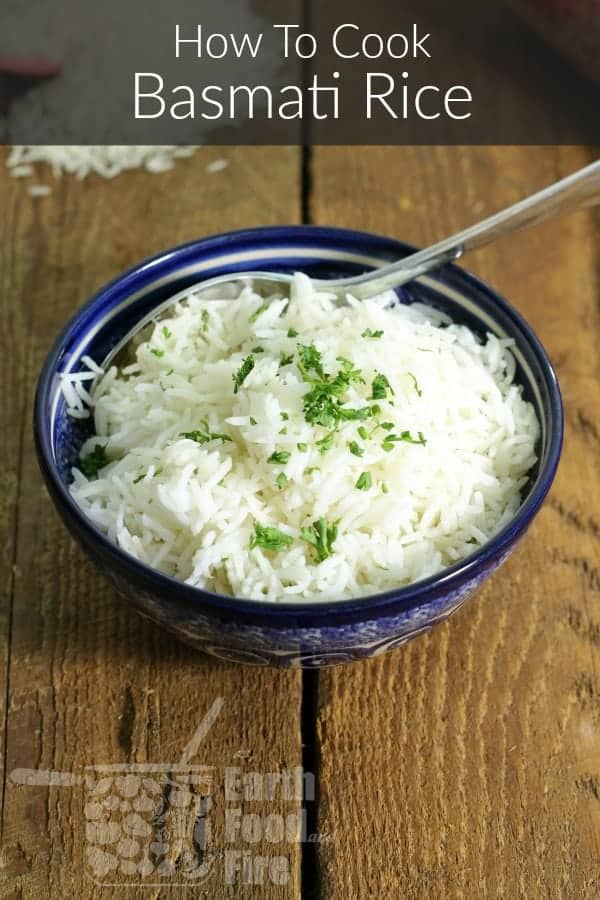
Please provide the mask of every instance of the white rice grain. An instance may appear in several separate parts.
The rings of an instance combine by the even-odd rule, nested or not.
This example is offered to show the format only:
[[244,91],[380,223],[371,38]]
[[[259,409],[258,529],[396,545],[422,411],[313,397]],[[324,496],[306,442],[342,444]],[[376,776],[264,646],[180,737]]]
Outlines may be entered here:
[[[527,474],[535,462],[539,427],[534,409],[513,381],[516,369],[509,342],[489,334],[482,344],[472,332],[425,306],[389,306],[392,294],[339,307],[327,293],[316,293],[308,279],[298,275],[291,301],[273,299],[263,311],[261,298],[248,285],[237,300],[191,296],[155,327],[150,339],[137,347],[136,362],[119,373],[113,368],[104,376],[92,359],[84,360],[90,372],[63,376],[62,387],[70,413],[78,418],[92,407],[97,433],[81,448],[83,458],[100,442],[111,462],[89,480],[76,468],[71,492],[86,514],[124,550],[144,562],[194,586],[268,601],[338,599],[374,593],[417,581],[460,560],[490,539],[518,510]],[[346,358],[365,380],[348,383],[340,402],[345,410],[371,407],[374,378],[383,373],[389,385],[376,413],[363,421],[341,420],[334,430],[307,422],[305,400],[317,371],[297,367],[303,346],[315,346],[331,383]],[[321,517],[339,528],[328,557],[319,563],[302,533]],[[256,524],[273,526],[293,541],[278,552],[249,546]],[[235,393],[234,377],[251,354],[255,365]],[[361,491],[356,485],[363,473],[369,473],[371,486]],[[318,445],[332,431],[330,448]]]

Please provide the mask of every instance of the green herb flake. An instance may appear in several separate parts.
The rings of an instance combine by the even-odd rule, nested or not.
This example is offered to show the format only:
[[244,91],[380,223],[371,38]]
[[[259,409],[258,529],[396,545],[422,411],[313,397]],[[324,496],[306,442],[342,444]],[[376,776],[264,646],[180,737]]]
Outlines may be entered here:
[[174,370],[173,368],[166,373],[165,377],[167,377],[173,374]]
[[369,434],[365,426],[360,426],[358,429],[358,433],[360,437],[364,440],[368,440],[369,438]]
[[298,336],[298,332],[293,328],[289,328],[287,332],[287,337],[290,338],[294,338]]
[[417,438],[412,436],[409,431],[403,431],[400,435],[392,434],[387,434],[381,445],[385,452],[390,452],[394,447],[395,443],[404,442],[417,445],[426,445],[426,440],[422,432],[419,431]]
[[294,358],[294,354],[289,354],[281,353],[279,365],[282,367],[289,365],[293,362]]
[[280,472],[276,479],[276,483],[280,491],[281,490],[288,485],[288,478],[284,472]]
[[91,478],[97,475],[99,470],[108,465],[111,461],[106,452],[106,445],[97,444],[92,451],[80,460],[79,465],[80,470],[87,478]]
[[372,385],[372,393],[371,398],[374,400],[386,399],[388,390],[393,394],[393,391],[386,376],[380,373],[378,373],[373,380]]
[[254,533],[250,540],[249,547],[251,550],[257,547],[274,552],[281,552],[290,546],[293,542],[293,538],[275,527],[262,525],[256,521],[254,524]]
[[259,346],[254,347],[251,352],[254,354],[264,353],[265,352],[263,347],[259,345]]
[[361,408],[351,408],[339,407],[337,411],[338,417],[340,420],[349,421],[364,421],[372,415],[370,407],[365,406]]
[[413,384],[415,391],[419,397],[421,397],[423,392],[422,391],[419,386],[419,384],[415,376],[412,372],[407,372],[408,376],[410,377],[413,382]]
[[250,316],[249,322],[254,323],[268,308],[268,304],[261,304],[257,310]]
[[330,450],[331,450],[334,444],[335,432],[333,431],[326,434],[321,440],[316,441],[316,445],[319,450],[319,453],[323,455]]
[[308,446],[306,443],[300,442],[301,443],[297,443],[297,449],[301,452],[307,452],[308,450]]
[[364,454],[364,449],[355,441],[351,441],[348,445],[350,452],[354,455],[361,458]]
[[287,431],[287,427],[283,426],[278,433],[280,435],[286,435],[288,430]]
[[372,486],[372,477],[370,471],[363,471],[359,477],[355,485],[356,489],[363,491],[368,491]]
[[252,426],[256,426],[258,424],[256,419],[254,417],[250,416],[249,419],[249,421]]
[[280,414],[280,418],[284,421],[288,421],[289,419],[289,414],[286,412],[281,412]]
[[161,359],[164,355],[164,351],[160,349],[156,348],[151,348],[150,351],[153,355]]
[[210,432],[208,428],[208,422],[204,419],[203,422],[204,430],[192,430],[194,431],[180,433],[180,436],[200,444],[206,444],[213,440],[221,440],[223,443],[228,442],[232,442],[233,439],[227,434],[214,432]]
[[171,338],[172,334],[172,333],[167,326],[164,326],[161,330],[162,335],[167,339],[167,340]]
[[253,356],[249,355],[242,363],[237,372],[233,374],[234,388],[234,394],[237,394],[241,386],[247,377],[254,368],[255,366],[255,361]]
[[386,431],[391,431],[394,427],[394,423],[390,422],[382,422],[384,423],[380,423],[378,427]]
[[341,367],[334,379],[333,384],[338,385],[344,391],[351,383],[359,383],[364,384],[365,380],[362,375],[362,371],[354,367],[353,361],[341,356],[336,358],[341,365]]
[[143,472],[133,480],[133,484],[137,484],[142,481],[145,477],[147,473]]
[[163,471],[163,467],[161,466],[154,471],[153,478],[159,477],[162,473]]
[[209,322],[209,315],[208,310],[204,309],[201,313],[202,329],[205,334],[208,330]]
[[304,345],[299,344],[298,347],[299,358],[298,367],[305,380],[309,380],[307,377],[309,372],[313,371],[321,378],[325,378],[322,362],[322,354],[317,349],[314,344]]
[[383,336],[384,332],[383,330],[373,330],[368,328],[362,333],[361,337],[366,338],[378,339]]
[[271,454],[271,456],[267,459],[267,463],[274,464],[283,464],[287,463],[291,455],[290,451],[276,451]]
[[315,561],[319,564],[333,554],[333,545],[338,535],[338,521],[329,524],[327,519],[322,517],[309,526],[301,529],[301,538],[315,549]]
[[316,466],[314,466],[306,469],[306,474],[309,475],[313,474],[315,472],[320,471],[320,467]]
[[388,494],[389,492],[389,488],[386,482],[383,482],[381,486],[381,490],[383,494]]
[[306,421],[311,424],[329,428],[344,420],[363,420],[369,416],[369,408],[355,409],[343,407],[343,396],[349,386],[354,382],[364,382],[361,371],[355,368],[352,362],[343,357],[337,357],[342,366],[334,377],[325,374],[322,365],[321,355],[313,345],[301,345],[298,368],[304,380],[312,386],[304,397],[303,410]]

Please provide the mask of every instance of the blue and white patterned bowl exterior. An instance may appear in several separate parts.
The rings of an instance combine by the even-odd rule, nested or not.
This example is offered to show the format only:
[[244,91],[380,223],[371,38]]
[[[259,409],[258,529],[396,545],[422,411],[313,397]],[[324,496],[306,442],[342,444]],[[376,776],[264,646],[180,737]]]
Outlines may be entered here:
[[455,319],[478,331],[515,338],[518,376],[542,423],[538,465],[530,480],[521,509],[513,521],[489,543],[461,563],[412,586],[364,598],[334,602],[271,603],[227,597],[192,588],[151,569],[119,550],[80,512],[68,493],[71,467],[91,426],[68,417],[59,386],[59,374],[82,369],[81,357],[86,353],[99,363],[125,333],[156,304],[197,281],[230,272],[249,270],[304,271],[315,278],[349,275],[382,265],[413,251],[408,245],[370,234],[329,228],[299,226],[256,229],[207,238],[175,249],[145,261],[104,288],[74,316],[51,350],[39,379],[33,422],[39,461],[52,498],[70,531],[88,554],[140,612],[196,648],[221,659],[249,664],[314,668],[373,656],[397,647],[453,614],[510,554],[536,514],[553,481],[562,445],[563,411],[556,376],[542,346],[526,323],[504,299],[471,275],[451,265],[432,277],[425,277],[398,292],[400,302],[422,302],[441,307]]

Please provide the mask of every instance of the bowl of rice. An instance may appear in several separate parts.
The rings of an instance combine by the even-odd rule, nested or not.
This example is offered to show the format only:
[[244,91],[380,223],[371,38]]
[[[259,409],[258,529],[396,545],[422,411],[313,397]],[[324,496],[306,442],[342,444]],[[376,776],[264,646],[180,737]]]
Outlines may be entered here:
[[[457,610],[513,551],[539,509],[554,479],[562,445],[563,415],[559,388],[551,363],[534,332],[506,300],[469,273],[453,265],[372,300],[340,302],[312,285],[311,278],[343,277],[379,267],[414,250],[396,240],[340,229],[301,226],[261,228],[201,239],[142,262],[101,290],[74,315],[52,348],[39,377],[33,426],[39,461],[51,498],[76,541],[139,611],[196,648],[223,660],[260,665],[319,667],[374,656],[401,645]],[[264,295],[250,280],[203,293],[194,289],[202,280],[249,270],[297,272],[290,296]],[[103,369],[103,360],[131,328],[151,316],[128,359]],[[154,321],[152,311],[173,297],[177,300]]]

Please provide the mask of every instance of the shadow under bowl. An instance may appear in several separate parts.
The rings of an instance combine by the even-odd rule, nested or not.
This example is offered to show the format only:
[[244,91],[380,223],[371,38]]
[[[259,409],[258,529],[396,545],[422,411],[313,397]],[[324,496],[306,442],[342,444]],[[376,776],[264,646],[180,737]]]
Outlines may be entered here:
[[100,363],[115,344],[154,307],[173,294],[205,278],[248,270],[301,271],[318,278],[349,276],[372,269],[414,252],[412,246],[364,232],[307,226],[250,229],[202,239],[170,250],[139,264],[99,291],[69,322],[50,351],[39,378],[34,411],[34,431],[39,463],[52,499],[69,530],[87,554],[112,581],[120,592],[142,613],[199,650],[225,660],[249,664],[313,668],[374,656],[395,648],[448,617],[466,601],[515,548],[538,511],[552,483],[561,453],[563,426],[562,403],[555,373],[541,344],[529,326],[505,299],[472,275],[451,264],[433,276],[425,276],[398,291],[400,303],[420,302],[445,310],[455,322],[465,324],[482,336],[487,332],[514,339],[518,381],[535,408],[541,427],[537,464],[531,474],[518,514],[501,532],[467,558],[435,575],[406,587],[349,600],[271,603],[219,595],[187,585],[152,569],[118,548],[85,516],[68,493],[72,468],[84,440],[90,435],[91,423],[70,418],[60,388],[60,375],[85,369],[81,359],[85,354]]

